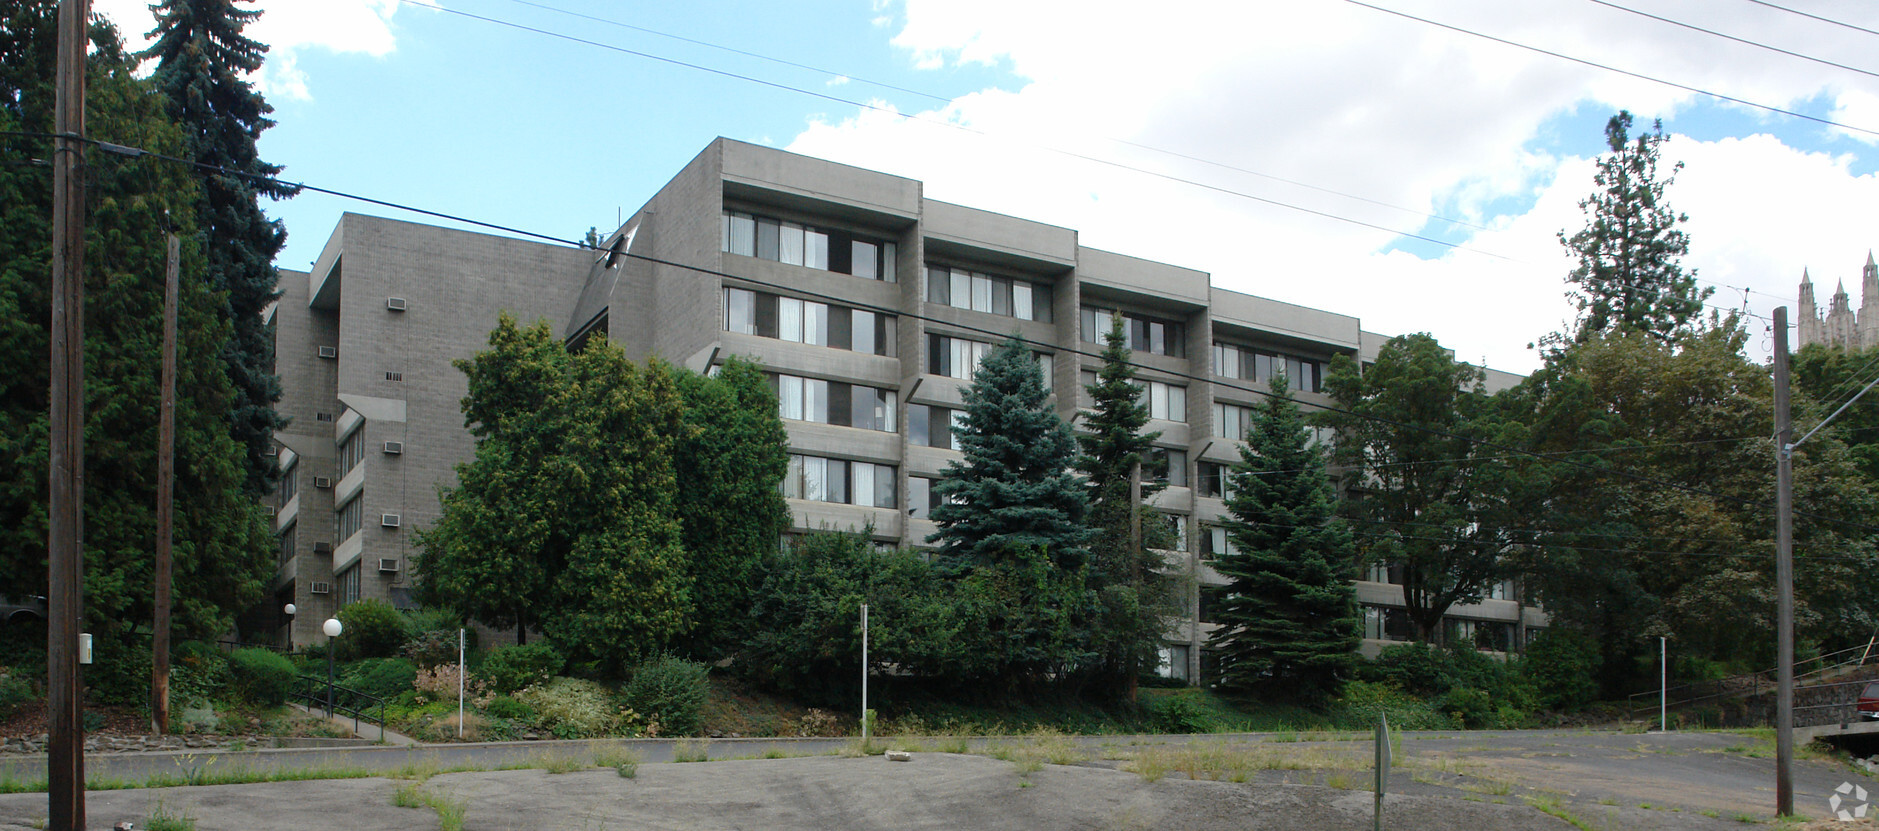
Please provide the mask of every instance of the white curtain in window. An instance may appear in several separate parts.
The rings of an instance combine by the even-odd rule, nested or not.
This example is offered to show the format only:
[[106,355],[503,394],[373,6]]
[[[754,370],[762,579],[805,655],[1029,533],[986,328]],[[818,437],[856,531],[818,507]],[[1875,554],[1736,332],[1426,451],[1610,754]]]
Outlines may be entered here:
[[804,341],[803,323],[804,301],[794,298],[779,298],[778,303],[779,327],[779,339],[799,343]]
[[779,260],[785,264],[804,265],[804,228],[798,224],[790,223],[782,223],[779,239]]

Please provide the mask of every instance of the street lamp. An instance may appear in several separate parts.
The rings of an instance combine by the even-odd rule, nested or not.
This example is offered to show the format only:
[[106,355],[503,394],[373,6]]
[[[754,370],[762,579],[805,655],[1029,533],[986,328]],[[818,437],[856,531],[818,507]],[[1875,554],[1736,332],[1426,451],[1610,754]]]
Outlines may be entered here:
[[335,649],[334,639],[338,637],[344,629],[341,622],[335,618],[329,618],[322,624],[322,630],[328,637],[327,647],[328,657],[328,680],[327,713],[328,718],[333,717],[334,687],[334,671]]
[[297,612],[297,606],[290,602],[284,605],[283,610],[283,614],[286,619],[285,625],[287,629],[285,640],[285,646],[290,650],[294,648],[292,630],[293,619]]

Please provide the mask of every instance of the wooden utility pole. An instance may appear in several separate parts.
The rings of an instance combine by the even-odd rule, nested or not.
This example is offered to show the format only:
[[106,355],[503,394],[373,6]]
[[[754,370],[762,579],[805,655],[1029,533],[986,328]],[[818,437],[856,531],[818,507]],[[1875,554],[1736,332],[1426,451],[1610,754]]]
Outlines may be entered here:
[[151,707],[155,733],[166,734],[169,726],[170,637],[174,479],[174,416],[176,385],[177,320],[179,299],[180,239],[171,233],[168,240],[163,327],[162,375],[160,396],[155,557],[155,603],[153,627],[153,677]]
[[1778,816],[1793,816],[1792,760],[1793,756],[1793,618],[1792,525],[1792,431],[1790,408],[1787,307],[1774,309],[1773,397],[1777,472],[1777,552],[1776,575],[1778,599],[1777,645],[1776,810]]
[[59,14],[53,176],[53,225],[50,317],[49,488],[48,517],[48,827],[54,831],[82,831],[85,824],[81,683],[78,648],[82,603],[84,369],[83,364],[83,293],[85,218],[84,126],[88,0],[61,0]]

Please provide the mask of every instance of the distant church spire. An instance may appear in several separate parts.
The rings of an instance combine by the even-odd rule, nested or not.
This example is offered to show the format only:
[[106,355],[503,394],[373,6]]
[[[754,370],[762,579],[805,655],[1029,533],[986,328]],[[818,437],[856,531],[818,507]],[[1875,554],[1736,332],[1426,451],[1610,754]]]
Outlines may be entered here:
[[1879,260],[1870,249],[1860,276],[1861,303],[1856,311],[1842,278],[1837,281],[1823,316],[1819,307],[1810,271],[1804,268],[1798,294],[1796,321],[1799,346],[1817,343],[1845,349],[1858,350],[1879,344]]

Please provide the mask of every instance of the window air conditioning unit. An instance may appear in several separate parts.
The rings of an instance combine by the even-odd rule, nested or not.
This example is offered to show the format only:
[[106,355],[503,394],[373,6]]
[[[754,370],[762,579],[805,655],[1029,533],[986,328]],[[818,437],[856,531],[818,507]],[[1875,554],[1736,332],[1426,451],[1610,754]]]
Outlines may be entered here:
[[326,595],[331,593],[331,583],[324,581],[312,581],[309,590],[311,594],[322,595]]
[[318,346],[318,357],[324,359],[337,359],[337,347],[333,346]]
[[402,454],[403,450],[403,443],[400,441],[385,441],[383,444],[383,453],[392,455]]
[[401,514],[381,514],[381,527],[394,528],[400,527],[401,523]]
[[395,573],[399,571],[399,561],[395,558],[380,558],[378,562],[378,570],[382,573]]
[[407,310],[407,302],[405,298],[399,297],[388,297],[386,303],[386,308],[390,311],[402,312]]
[[398,371],[385,371],[384,375],[386,381],[402,381],[402,373]]
[[317,489],[330,489],[333,485],[332,478],[316,476],[313,479],[313,486]]
[[334,420],[334,414],[325,412],[316,412],[315,416],[316,422],[327,423],[332,423]]
[[276,515],[278,511],[277,506],[271,504],[262,506],[266,514],[271,517]]
[[313,546],[313,552],[317,555],[332,555],[332,544],[328,542],[315,542]]

